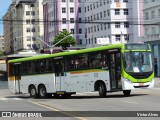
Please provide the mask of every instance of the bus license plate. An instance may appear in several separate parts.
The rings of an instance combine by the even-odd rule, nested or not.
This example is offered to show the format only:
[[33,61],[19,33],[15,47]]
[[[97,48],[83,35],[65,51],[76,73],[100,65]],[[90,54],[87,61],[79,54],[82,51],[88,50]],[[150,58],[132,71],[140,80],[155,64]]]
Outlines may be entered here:
[[144,83],[139,83],[139,86],[144,86]]

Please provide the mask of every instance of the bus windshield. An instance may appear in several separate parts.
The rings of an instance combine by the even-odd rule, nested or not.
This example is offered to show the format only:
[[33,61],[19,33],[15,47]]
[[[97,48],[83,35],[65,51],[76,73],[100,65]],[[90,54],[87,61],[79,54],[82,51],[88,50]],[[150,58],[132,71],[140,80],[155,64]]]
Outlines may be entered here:
[[126,72],[134,72],[138,73],[143,72],[151,72],[152,70],[151,54],[150,52],[127,52],[125,53],[124,54],[124,68]]

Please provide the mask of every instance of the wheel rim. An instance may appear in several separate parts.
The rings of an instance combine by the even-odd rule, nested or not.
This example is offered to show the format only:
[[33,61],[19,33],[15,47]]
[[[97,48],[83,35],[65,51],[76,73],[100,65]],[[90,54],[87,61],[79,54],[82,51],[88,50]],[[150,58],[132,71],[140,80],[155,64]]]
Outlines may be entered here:
[[42,88],[40,90],[40,94],[41,96],[45,96],[46,91],[44,90],[46,89]]
[[34,96],[36,92],[34,88],[32,89],[31,90],[31,95]]

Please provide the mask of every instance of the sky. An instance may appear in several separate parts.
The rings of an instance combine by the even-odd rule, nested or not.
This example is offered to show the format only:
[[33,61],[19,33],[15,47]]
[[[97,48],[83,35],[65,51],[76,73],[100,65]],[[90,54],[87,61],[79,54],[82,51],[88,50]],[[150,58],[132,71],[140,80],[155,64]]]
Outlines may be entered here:
[[4,34],[3,33],[3,23],[2,19],[3,17],[7,11],[7,10],[12,2],[12,0],[1,0],[0,5],[0,35]]

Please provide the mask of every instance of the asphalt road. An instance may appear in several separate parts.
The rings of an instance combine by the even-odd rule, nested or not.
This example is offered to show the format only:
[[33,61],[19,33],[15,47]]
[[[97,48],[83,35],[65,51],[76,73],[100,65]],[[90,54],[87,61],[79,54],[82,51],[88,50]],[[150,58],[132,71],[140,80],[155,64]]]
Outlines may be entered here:
[[[33,99],[31,98],[27,95],[19,95],[21,96],[11,94],[8,89],[7,85],[7,81],[0,81],[0,111],[53,111],[57,111],[61,113],[64,111],[63,114],[68,115],[73,117],[58,118],[60,117],[54,117],[54,119],[61,119],[59,120],[68,119],[76,119],[87,120],[85,119],[94,120],[118,120],[116,119],[121,120],[127,119],[131,120],[135,119],[146,120],[159,120],[160,114],[158,113],[159,117],[138,117],[138,114],[142,113],[145,111],[156,114],[153,111],[160,111],[160,82],[159,78],[156,78],[155,87],[156,88],[150,89],[140,89],[132,90],[131,96],[127,97],[124,97],[122,92],[110,93],[109,92],[106,98],[100,98],[96,92],[94,93],[79,93],[75,95],[68,99],[57,98],[39,99]],[[89,113],[89,117],[87,117],[82,113],[85,111],[106,111],[102,114],[109,114],[110,111],[116,111],[118,112],[111,112],[119,115],[118,111],[141,111],[142,112],[137,112],[137,117],[90,117],[93,116],[97,116],[101,115],[97,112]],[[131,114],[130,112],[126,112],[125,114]],[[74,111],[79,111],[81,112],[74,113]],[[44,119],[53,119],[49,117]],[[67,112],[69,111],[73,111],[73,113],[71,112]],[[41,118],[39,119],[43,119],[45,118]]]

